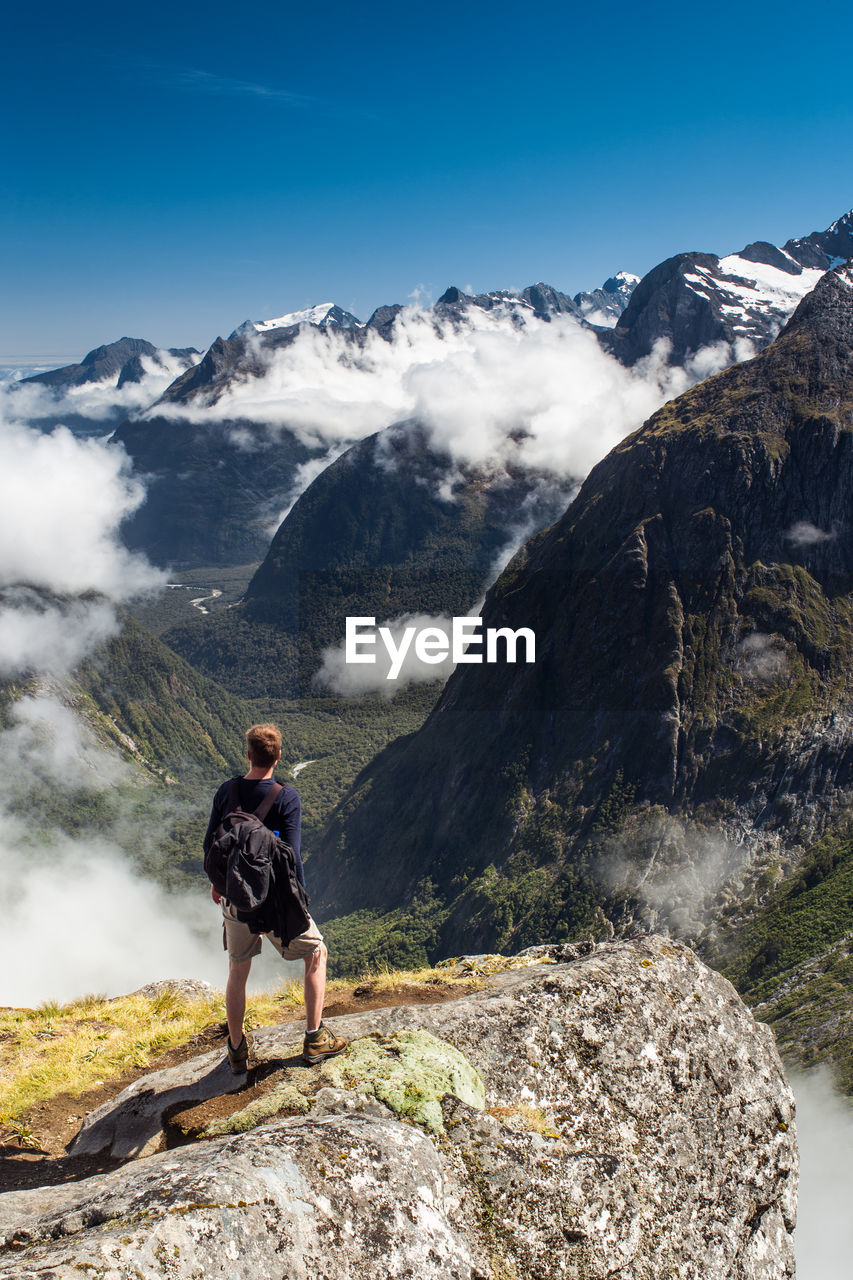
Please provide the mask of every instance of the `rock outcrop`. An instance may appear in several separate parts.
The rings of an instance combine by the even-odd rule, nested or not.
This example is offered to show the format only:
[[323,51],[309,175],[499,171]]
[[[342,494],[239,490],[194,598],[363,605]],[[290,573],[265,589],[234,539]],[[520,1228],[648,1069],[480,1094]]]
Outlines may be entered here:
[[[490,974],[482,987],[446,1004],[385,1010],[339,1019],[335,1026],[351,1040],[350,1051],[313,1072],[300,1067],[293,1027],[271,1027],[255,1033],[259,1059],[280,1064],[277,1096],[251,1114],[236,1101],[231,1133],[153,1154],[82,1182],[0,1196],[0,1277],[196,1277],[372,1277],[521,1278],[702,1276],[706,1280],[776,1280],[794,1274],[791,1243],[798,1171],[791,1095],[769,1029],[757,1024],[728,983],[680,945],[650,937],[594,947],[547,949],[548,963]],[[161,1129],[167,1128],[177,1083],[158,1072],[88,1120],[77,1146],[118,1147],[142,1095]],[[183,1066],[186,1084],[214,1078],[217,1054]]]

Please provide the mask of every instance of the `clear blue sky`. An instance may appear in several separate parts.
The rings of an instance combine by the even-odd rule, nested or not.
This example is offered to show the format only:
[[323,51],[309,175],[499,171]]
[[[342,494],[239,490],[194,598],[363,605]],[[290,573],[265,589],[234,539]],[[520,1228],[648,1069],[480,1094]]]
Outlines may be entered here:
[[165,345],[205,345],[241,322],[332,299],[364,318],[380,303],[402,301],[420,285],[436,296],[451,283],[480,290],[545,280],[568,292],[595,286],[620,267],[642,273],[671,253],[696,247],[724,253],[760,237],[778,242],[825,226],[853,205],[848,149],[853,114],[848,63],[853,21],[848,3],[724,3],[696,8],[684,4],[458,3],[242,3],[57,4],[9,5],[3,20],[0,78],[5,128],[0,156],[1,358],[76,353],[128,333]]

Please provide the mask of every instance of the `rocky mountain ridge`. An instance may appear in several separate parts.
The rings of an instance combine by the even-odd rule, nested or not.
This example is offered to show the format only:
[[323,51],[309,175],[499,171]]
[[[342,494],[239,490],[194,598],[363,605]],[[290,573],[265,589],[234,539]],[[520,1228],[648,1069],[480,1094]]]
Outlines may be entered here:
[[[847,731],[853,660],[853,556],[849,534],[853,446],[853,273],[843,268],[826,274],[770,348],[671,401],[594,469],[562,518],[527,544],[495,583],[482,612],[484,626],[535,629],[538,655],[533,666],[464,666],[455,671],[422,731],[378,756],[334,816],[311,870],[326,914],[395,909],[404,901],[432,913],[438,950],[524,942],[530,927],[604,929],[642,917],[650,900],[681,908],[693,874],[699,886],[695,937],[720,917],[727,882],[735,900],[778,858],[783,877],[850,801],[852,759]],[[704,887],[700,871],[717,868]]]
[[194,348],[158,348],[146,340],[124,337],[116,341],[93,349],[78,363],[47,371],[22,379],[23,384],[35,384],[56,389],[64,389],[96,383],[111,382],[119,388],[130,383],[140,381],[144,375],[142,360],[145,356],[156,366],[164,367],[163,356],[167,355],[187,368],[192,366],[201,353]]
[[[261,384],[278,357],[308,330],[335,356],[357,363],[373,340],[396,341],[407,312],[399,304],[379,307],[365,323],[331,303],[266,321],[245,322],[227,338],[217,338],[198,365],[185,371],[146,413],[129,418],[116,432],[115,441],[123,445],[147,480],[149,501],[125,526],[128,545],[148,552],[158,563],[202,564],[205,545],[231,565],[263,558],[269,525],[304,485],[299,468],[322,455],[326,446],[279,422],[273,431],[239,411],[240,396]],[[758,241],[736,255],[685,254],[661,264],[639,281],[625,271],[605,282],[601,289],[571,297],[542,282],[518,291],[500,290],[470,296],[451,286],[425,314],[437,327],[464,328],[484,315],[511,326],[544,323],[565,315],[594,330],[603,347],[629,367],[652,356],[676,365],[688,364],[705,348],[713,349],[716,366],[738,360],[769,343],[819,276],[820,267],[799,262],[796,251],[814,263],[821,252],[816,237],[792,252]],[[824,235],[841,246],[843,219]],[[212,479],[214,492],[208,505],[198,497]],[[224,414],[220,406],[227,397],[234,407]],[[218,531],[219,516],[227,530],[224,540]],[[698,366],[691,378],[704,376]]]
[[772,342],[801,299],[815,286],[823,271],[818,267],[804,267],[791,255],[766,242],[758,242],[737,253],[720,258],[710,253],[680,254],[661,263],[642,279],[612,331],[601,336],[602,343],[622,362],[630,366],[662,349],[671,363],[680,365],[705,348],[729,347],[733,359],[742,359]]

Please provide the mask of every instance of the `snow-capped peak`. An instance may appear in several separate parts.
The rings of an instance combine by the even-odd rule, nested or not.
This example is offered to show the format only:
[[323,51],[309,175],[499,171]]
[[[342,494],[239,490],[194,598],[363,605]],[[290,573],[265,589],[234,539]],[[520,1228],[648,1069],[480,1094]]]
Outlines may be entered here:
[[352,328],[361,327],[361,323],[356,317],[345,311],[334,302],[318,304],[309,308],[289,313],[279,317],[266,320],[249,322],[253,330],[259,333],[306,324],[324,327]]
[[845,229],[853,224],[853,210],[850,210],[841,217],[832,223],[827,229],[827,234],[831,234],[838,233],[841,229]]

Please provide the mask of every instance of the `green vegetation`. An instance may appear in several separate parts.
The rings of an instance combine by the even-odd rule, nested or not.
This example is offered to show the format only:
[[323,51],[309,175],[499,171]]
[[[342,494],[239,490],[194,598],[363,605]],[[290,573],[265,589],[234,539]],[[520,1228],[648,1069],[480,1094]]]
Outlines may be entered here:
[[120,633],[77,669],[74,681],[79,710],[100,728],[102,735],[154,775],[164,778],[190,772],[211,777],[222,770],[231,771],[244,756],[244,733],[247,726],[247,704],[198,673],[127,614]]
[[780,876],[771,867],[762,886],[767,897],[749,910],[747,922],[734,930],[722,930],[720,939],[703,957],[729,977],[748,1004],[756,1007],[757,1016],[772,1026],[785,1056],[805,1067],[822,1060],[831,1064],[839,1086],[853,1095],[853,822],[847,818],[809,849],[791,876],[776,883]]
[[767,1000],[785,977],[811,958],[820,955],[849,933],[853,924],[853,829],[846,823],[822,839],[810,849],[794,874],[775,889],[754,919],[727,937],[712,959],[752,1004]]
[[386,913],[362,910],[323,922],[323,933],[329,948],[329,969],[336,976],[352,976],[368,968],[407,969],[428,966],[431,962],[430,957],[436,957],[439,932],[446,915],[435,895],[435,889],[430,881],[420,884],[411,903]]
[[[296,1085],[292,1078],[297,1072],[308,1077],[310,1071],[300,1072],[298,1068],[288,1072],[288,1078],[244,1107],[226,1116],[216,1118],[207,1124],[203,1137],[210,1137],[247,1132],[274,1119],[290,1115],[304,1114],[311,1110],[312,1099]],[[295,1042],[292,1050],[294,1057],[301,1052],[301,1042]]]
[[[204,1137],[246,1132],[279,1116],[309,1113],[319,1090],[329,1086],[347,1089],[379,1099],[395,1113],[435,1134],[444,1134],[441,1100],[447,1092],[481,1111],[485,1105],[485,1089],[479,1074],[461,1053],[450,1044],[421,1029],[406,1029],[384,1036],[376,1034],[360,1037],[350,1042],[344,1055],[323,1063],[319,1068],[284,1067],[284,1079],[245,1107],[208,1124]],[[299,1057],[302,1042],[295,1042],[290,1053],[285,1049],[285,1056]]]
[[258,564],[254,562],[246,565],[229,565],[182,569],[174,575],[175,581],[152,596],[139,599],[128,606],[128,611],[154,635],[161,636],[171,628],[196,621],[209,614],[230,608],[242,598]]
[[323,1070],[333,1084],[372,1094],[398,1114],[438,1134],[444,1133],[440,1100],[448,1092],[471,1106],[483,1111],[485,1104],[485,1089],[479,1074],[458,1049],[423,1030],[404,1029],[386,1036],[373,1035],[359,1038],[350,1044],[346,1054],[326,1063]]
[[[38,1103],[65,1091],[75,1096],[94,1085],[136,1069],[141,1070],[154,1057],[175,1046],[187,1043],[203,1028],[224,1019],[224,996],[184,999],[167,988],[154,997],[131,995],[112,1000],[93,994],[63,1005],[52,1002],[37,1009],[0,1009],[0,1037],[4,1046],[0,1124],[5,1124]],[[281,1007],[273,994],[249,998],[250,1018],[257,1023],[281,1020]]]
[[830,1063],[837,1086],[853,1097],[853,938],[849,936],[824,955],[806,965],[802,974],[783,985],[781,992],[756,1009],[757,1016],[772,1026],[781,1050],[786,1059],[805,1069],[822,1062]]

